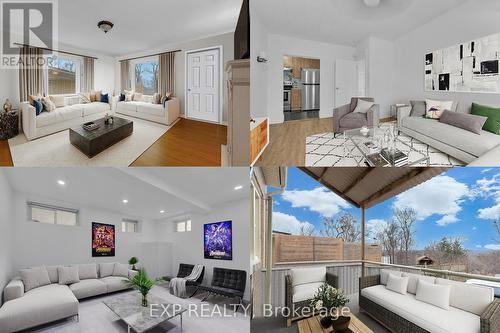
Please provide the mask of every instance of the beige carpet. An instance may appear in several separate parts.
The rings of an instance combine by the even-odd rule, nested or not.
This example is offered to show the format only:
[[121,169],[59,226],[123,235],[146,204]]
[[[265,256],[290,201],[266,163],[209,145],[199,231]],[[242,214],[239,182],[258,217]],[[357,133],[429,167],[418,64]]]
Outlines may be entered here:
[[19,167],[63,167],[86,166],[100,166],[127,167],[134,161],[157,140],[173,126],[167,126],[139,119],[123,116],[119,116],[134,121],[134,130],[131,136],[114,145],[98,155],[90,159],[76,148],[69,141],[69,130],[64,131],[31,141],[27,141],[26,137],[22,134],[10,140],[9,143],[14,166]]

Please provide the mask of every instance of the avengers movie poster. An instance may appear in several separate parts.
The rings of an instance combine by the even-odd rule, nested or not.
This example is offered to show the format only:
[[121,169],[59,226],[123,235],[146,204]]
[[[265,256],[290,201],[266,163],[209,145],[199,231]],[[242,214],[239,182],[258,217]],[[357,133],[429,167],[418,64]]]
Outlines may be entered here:
[[209,224],[204,224],[204,255],[205,259],[232,260],[232,221],[225,221]]
[[92,222],[92,257],[96,257],[115,256],[115,226],[106,224]]

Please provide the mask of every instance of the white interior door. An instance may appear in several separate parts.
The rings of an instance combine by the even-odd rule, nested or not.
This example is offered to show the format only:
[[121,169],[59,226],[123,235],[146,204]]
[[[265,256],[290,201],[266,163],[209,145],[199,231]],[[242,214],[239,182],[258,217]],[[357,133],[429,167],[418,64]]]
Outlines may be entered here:
[[337,60],[335,63],[335,106],[337,107],[351,103],[350,102],[352,97],[363,97],[359,95],[360,91],[359,86],[359,78],[358,63],[354,61],[342,60]]
[[220,48],[205,50],[197,52],[192,52],[187,54],[187,117],[212,122],[220,122],[220,84],[221,80],[220,73]]

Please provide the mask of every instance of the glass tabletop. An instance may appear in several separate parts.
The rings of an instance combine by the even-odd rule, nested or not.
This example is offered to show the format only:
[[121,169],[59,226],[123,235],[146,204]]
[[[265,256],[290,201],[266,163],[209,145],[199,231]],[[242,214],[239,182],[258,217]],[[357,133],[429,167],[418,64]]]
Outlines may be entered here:
[[[344,131],[344,138],[352,143],[363,158],[358,165],[367,164],[370,166],[383,166],[392,167],[413,166],[425,164],[429,165],[429,157],[427,153],[414,147],[411,142],[407,137],[402,137],[397,134],[397,127],[389,126],[379,126],[375,127],[369,127],[362,131],[360,128]],[[392,156],[391,152],[399,151],[405,154],[400,156],[401,160],[395,162],[390,156]]]

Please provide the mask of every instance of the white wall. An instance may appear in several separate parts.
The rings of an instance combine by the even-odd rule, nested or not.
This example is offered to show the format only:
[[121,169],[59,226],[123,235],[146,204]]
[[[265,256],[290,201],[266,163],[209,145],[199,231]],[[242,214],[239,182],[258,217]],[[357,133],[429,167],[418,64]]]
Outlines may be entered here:
[[498,94],[465,93],[439,92],[424,92],[424,58],[427,53],[489,35],[500,32],[500,22],[499,18],[500,8],[500,2],[496,0],[484,0],[482,1],[470,1],[453,9],[441,16],[400,38],[395,43],[395,79],[393,85],[395,102],[408,103],[409,100],[430,98],[468,102],[475,102],[495,106],[500,106],[500,98]]
[[[12,191],[5,174],[1,169],[0,172],[0,291],[2,291],[4,287],[8,282],[12,274],[12,246],[13,246],[11,234],[12,216],[11,206],[12,204]],[[0,307],[2,303],[2,297],[0,294]]]
[[[209,37],[202,39],[191,41],[162,45],[149,50],[145,50],[139,53],[125,55],[116,59],[115,64],[115,85],[118,93],[121,89],[120,84],[120,65],[119,60],[124,59],[131,58],[180,49],[183,51],[176,54],[175,63],[175,68],[176,72],[175,77],[175,95],[180,99],[181,105],[181,113],[184,114],[185,104],[185,55],[187,51],[219,46],[223,45],[223,51],[224,55],[223,59],[224,66],[229,61],[234,60],[234,33],[227,33],[221,35]],[[224,98],[223,109],[223,122],[227,122],[227,92],[225,86],[227,76],[223,67],[223,81]]]
[[354,60],[355,48],[351,47],[300,39],[273,34],[269,34],[267,42],[267,52],[269,60],[267,78],[259,77],[256,82],[252,82],[252,86],[258,85],[266,87],[267,91],[267,111],[272,123],[284,123],[283,100],[283,64],[284,56],[299,56],[321,60],[320,118],[332,117],[334,105],[334,65],[336,59]]
[[[260,53],[262,51],[267,53],[268,48],[267,43],[267,33],[265,28],[261,23],[257,15],[251,15],[251,79],[250,83],[251,87],[251,118],[268,117],[267,107],[268,99],[268,93],[267,84],[262,83],[267,83],[268,73],[268,64],[257,62],[257,57]],[[253,2],[251,0],[250,5],[252,6]]]
[[[218,267],[243,270],[247,271],[247,281],[244,299],[250,300],[249,265],[249,254],[250,248],[249,243],[250,213],[249,201],[246,199],[228,203],[214,207],[213,212],[205,215],[195,215],[191,216],[192,222],[192,232],[178,233],[174,232],[174,221],[172,220],[157,222],[160,241],[171,242],[172,246],[172,264],[170,270],[169,275],[176,275],[180,263],[197,264],[201,264],[205,266],[204,284],[211,284],[213,267]],[[215,260],[210,260],[204,259],[203,238],[203,224],[223,221],[232,220],[233,236],[233,261]]]

